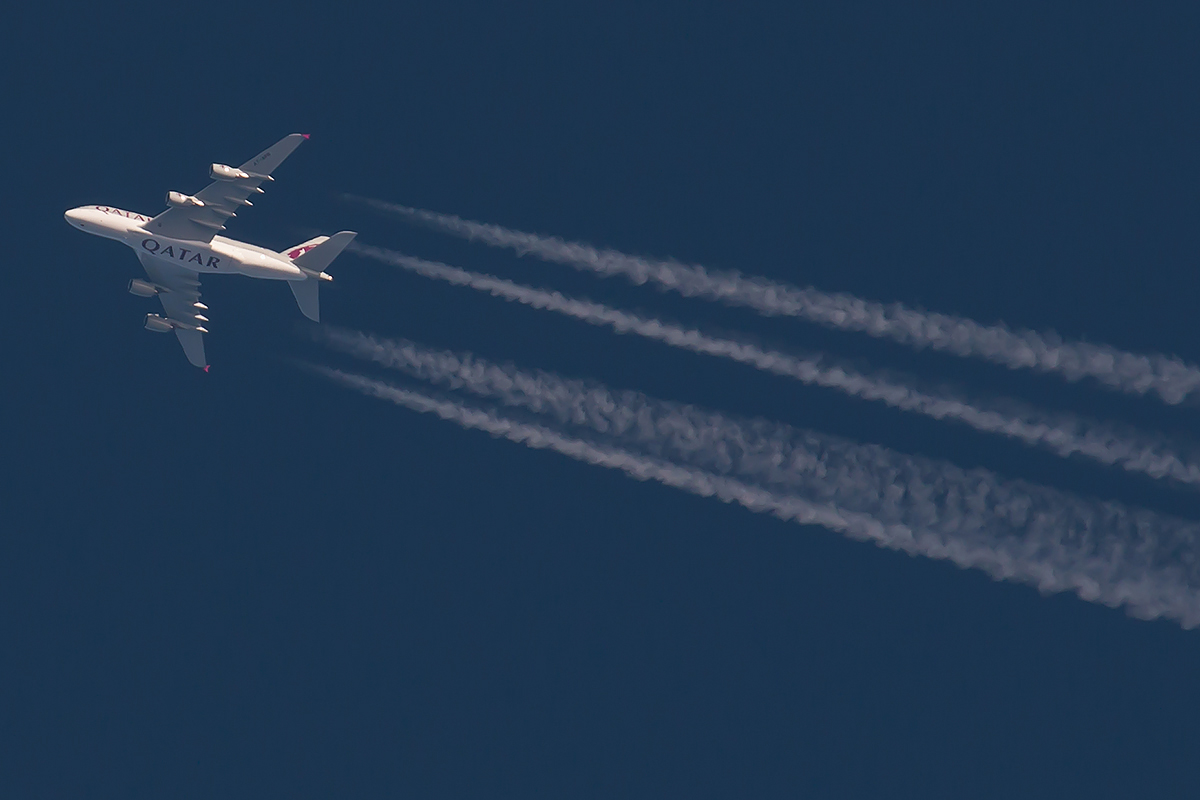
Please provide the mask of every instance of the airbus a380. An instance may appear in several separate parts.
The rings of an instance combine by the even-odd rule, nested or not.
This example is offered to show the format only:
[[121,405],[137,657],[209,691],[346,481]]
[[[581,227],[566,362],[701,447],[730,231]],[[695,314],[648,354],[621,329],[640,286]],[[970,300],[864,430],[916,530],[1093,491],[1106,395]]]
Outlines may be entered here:
[[330,237],[320,236],[280,252],[219,236],[227,221],[244,207],[252,206],[250,197],[264,193],[259,184],[274,180],[272,173],[309,135],[293,133],[237,168],[213,163],[209,173],[214,182],[194,196],[172,191],[167,194],[168,209],[153,218],[109,206],[95,205],[77,207],[64,213],[67,221],[81,231],[122,242],[134,250],[150,280],[132,279],[128,290],[138,296],[159,298],[165,315],[147,314],[144,327],[156,333],[174,331],[190,363],[207,371],[204,349],[208,307],[200,301],[200,274],[238,274],[256,278],[287,281],[304,316],[319,321],[318,287],[321,281],[333,280],[324,270],[357,234],[345,230]]

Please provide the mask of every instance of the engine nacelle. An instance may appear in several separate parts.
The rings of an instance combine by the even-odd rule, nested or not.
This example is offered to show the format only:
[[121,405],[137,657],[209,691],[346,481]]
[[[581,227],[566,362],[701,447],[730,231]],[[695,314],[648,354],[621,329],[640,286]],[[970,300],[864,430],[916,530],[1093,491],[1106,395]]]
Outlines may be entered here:
[[246,179],[251,177],[249,174],[241,170],[230,167],[226,165],[213,163],[211,166],[210,173],[211,178],[215,180],[229,181]]
[[147,314],[145,321],[145,328],[151,331],[164,333],[173,330],[174,326],[169,320],[154,314]]
[[173,207],[204,207],[204,202],[193,196],[186,195],[171,190],[167,195],[167,203]]
[[129,281],[128,289],[131,294],[142,297],[150,297],[158,294],[158,289],[155,285],[139,279],[133,279]]

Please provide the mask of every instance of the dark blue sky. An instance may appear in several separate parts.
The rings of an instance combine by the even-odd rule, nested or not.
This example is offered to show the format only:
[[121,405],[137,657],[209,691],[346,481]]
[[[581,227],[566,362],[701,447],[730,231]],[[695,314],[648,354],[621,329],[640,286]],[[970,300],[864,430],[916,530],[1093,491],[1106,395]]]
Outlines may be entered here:
[[[143,10],[107,5],[9,10],[3,38],[6,274],[0,317],[5,333],[5,452],[0,474],[0,793],[17,798],[512,797],[1193,797],[1200,730],[1200,633],[879,549],[505,443],[350,393],[292,369],[288,357],[330,358],[296,335],[303,320],[283,286],[234,278],[208,280],[210,375],[189,367],[174,339],[141,330],[150,302],[124,292],[140,266],[125,248],[72,231],[61,212],[87,202],[157,213],[165,191],[201,189],[209,162],[240,163],[287,132],[312,132],[259,204],[230,225],[230,235],[277,249],[341,227],[361,231],[361,240],[785,345],[821,350],[1194,438],[1197,413],[816,328],[693,303],[442,238],[337,201],[344,190],[603,245],[761,275],[1198,361],[1199,11],[1185,7],[1004,2],[918,10],[893,4],[829,3],[810,8],[699,3],[346,6],[322,13],[225,5]],[[1200,503],[1189,494],[515,307],[343,256],[321,309],[328,321],[893,447],[1200,519]]]

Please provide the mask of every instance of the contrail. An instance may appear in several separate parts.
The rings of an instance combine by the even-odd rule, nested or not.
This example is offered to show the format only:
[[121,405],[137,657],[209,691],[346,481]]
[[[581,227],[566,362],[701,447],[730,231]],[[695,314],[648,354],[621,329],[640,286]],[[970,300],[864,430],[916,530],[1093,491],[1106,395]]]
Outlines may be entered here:
[[1200,560],[1197,556],[1200,526],[1109,502],[1092,501],[1044,487],[1003,479],[983,469],[971,470],[760,420],[740,421],[715,412],[657,400],[633,391],[615,392],[598,383],[567,380],[546,372],[525,372],[508,365],[496,365],[468,354],[429,350],[411,342],[370,340],[372,349],[354,349],[380,363],[453,390],[463,390],[547,417],[560,425],[599,436],[606,445],[761,487],[774,495],[798,496],[807,502],[880,522],[865,535],[884,546],[983,570],[993,577],[1033,584],[1044,592],[1073,591],[1085,600],[1124,607],[1138,618],[1170,617],[1189,629],[1200,624]]
[[[439,400],[421,393],[403,389],[359,375],[315,365],[304,365],[317,373],[372,396],[391,401],[415,411],[433,414],[466,428],[480,430],[537,449],[549,449],[585,463],[619,470],[638,480],[652,480],[705,497],[715,497],[727,503],[736,503],[756,512],[767,512],[785,520],[822,526],[860,540],[876,540],[887,535],[882,524],[866,515],[842,512],[832,507],[809,503],[797,497],[783,496],[725,477],[638,455],[617,447],[606,446],[567,436],[544,426],[508,419],[493,412],[471,408],[457,401]],[[892,535],[911,538],[911,533],[898,529]]]
[[917,349],[927,348],[985,360],[1013,369],[1026,368],[1059,375],[1072,382],[1091,377],[1109,387],[1138,396],[1153,392],[1168,404],[1178,404],[1200,387],[1200,369],[1170,355],[1129,353],[1106,345],[1066,341],[1054,333],[1009,328],[1002,324],[987,326],[969,319],[913,309],[898,303],[885,305],[841,293],[827,293],[811,287],[799,287],[731,271],[720,271],[670,260],[651,259],[464,219],[459,217],[350,195],[343,196],[456,236],[605,276],[622,276],[636,284],[653,283],[660,288],[693,297],[754,309],[762,314],[793,316],[834,329],[862,332],[878,338],[886,338]]
[[1066,414],[1049,415],[1010,400],[1003,411],[959,398],[935,395],[887,378],[864,374],[843,365],[828,364],[820,357],[801,358],[740,342],[709,336],[699,331],[552,292],[367,245],[352,243],[351,248],[355,253],[435,279],[489,293],[503,299],[554,312],[621,333],[632,333],[689,351],[728,359],[808,384],[835,389],[859,398],[882,402],[892,407],[941,420],[948,419],[964,423],[980,431],[1010,437],[1032,446],[1042,447],[1064,457],[1077,453],[1106,465],[1116,465],[1126,470],[1200,487],[1200,466],[1173,452],[1164,441],[1130,432],[1120,432],[1101,423]]

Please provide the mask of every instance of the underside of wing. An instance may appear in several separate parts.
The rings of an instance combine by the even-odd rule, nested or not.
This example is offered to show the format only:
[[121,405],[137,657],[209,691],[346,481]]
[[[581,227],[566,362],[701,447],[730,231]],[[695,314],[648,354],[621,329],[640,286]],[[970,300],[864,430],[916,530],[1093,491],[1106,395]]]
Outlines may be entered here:
[[171,207],[145,224],[146,230],[165,237],[182,240],[208,242],[225,228],[225,223],[243,207],[252,205],[249,198],[254,195],[264,193],[259,184],[272,180],[271,173],[308,137],[303,134],[291,134],[236,169],[215,163],[211,171],[214,182],[194,196],[186,196],[173,191],[167,195]]
[[207,370],[208,366],[204,350],[203,334],[194,330],[189,330],[176,327],[175,333],[190,363],[195,366]]
[[139,258],[155,290],[164,310],[164,314],[152,329],[164,331],[173,329],[190,363],[201,368],[207,367],[204,350],[203,334],[207,332],[205,325],[209,320],[201,313],[208,309],[200,300],[200,286],[197,274],[157,262],[151,256],[139,253]]

